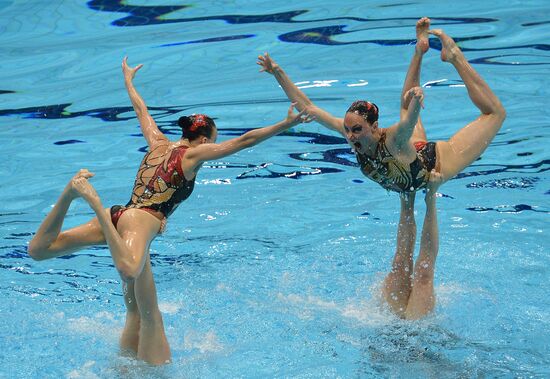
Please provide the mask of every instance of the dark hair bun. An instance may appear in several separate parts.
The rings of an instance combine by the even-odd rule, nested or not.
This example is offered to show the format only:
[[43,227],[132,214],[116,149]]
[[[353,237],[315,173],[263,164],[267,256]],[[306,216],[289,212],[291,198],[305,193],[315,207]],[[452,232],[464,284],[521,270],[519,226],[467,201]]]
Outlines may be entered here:
[[191,127],[192,125],[192,121],[190,117],[186,116],[183,116],[178,119],[178,124],[183,131],[185,131]]
[[178,124],[182,131],[182,137],[191,140],[193,140],[201,136],[205,136],[209,138],[213,135],[215,124],[213,120],[206,115],[202,114],[193,114],[189,116],[183,116],[178,119]]

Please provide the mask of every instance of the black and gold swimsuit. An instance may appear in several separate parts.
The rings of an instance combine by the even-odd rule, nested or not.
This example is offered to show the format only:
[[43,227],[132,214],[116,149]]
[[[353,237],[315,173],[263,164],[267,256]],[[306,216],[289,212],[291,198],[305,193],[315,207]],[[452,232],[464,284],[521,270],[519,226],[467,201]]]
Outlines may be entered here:
[[356,151],[355,153],[362,172],[366,176],[388,190],[398,192],[414,192],[420,189],[425,188],[428,182],[430,171],[435,168],[436,160],[436,142],[419,142],[415,143],[416,153],[416,159],[411,163],[408,166],[398,161],[389,151],[385,143],[386,135],[384,131],[378,143],[374,157],[370,157],[366,154],[362,154]]

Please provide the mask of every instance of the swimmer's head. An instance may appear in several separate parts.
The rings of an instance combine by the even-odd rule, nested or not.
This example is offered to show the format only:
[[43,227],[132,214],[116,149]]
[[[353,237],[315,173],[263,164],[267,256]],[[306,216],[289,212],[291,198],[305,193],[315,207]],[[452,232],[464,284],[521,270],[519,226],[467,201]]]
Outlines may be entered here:
[[367,152],[369,148],[379,139],[378,120],[378,107],[374,104],[367,101],[355,101],[348,109],[345,115],[343,127],[344,135],[347,141],[353,148],[356,152],[363,153]]
[[182,138],[186,138],[190,141],[193,141],[199,138],[204,137],[210,142],[214,142],[217,136],[217,131],[216,126],[212,118],[206,115],[202,114],[194,114],[189,116],[183,116],[178,119],[178,124],[182,130]]
[[358,100],[353,103],[348,109],[346,113],[352,113],[356,114],[360,116],[370,124],[372,124],[377,121],[378,121],[379,111],[378,107],[373,103],[366,101],[362,100]]

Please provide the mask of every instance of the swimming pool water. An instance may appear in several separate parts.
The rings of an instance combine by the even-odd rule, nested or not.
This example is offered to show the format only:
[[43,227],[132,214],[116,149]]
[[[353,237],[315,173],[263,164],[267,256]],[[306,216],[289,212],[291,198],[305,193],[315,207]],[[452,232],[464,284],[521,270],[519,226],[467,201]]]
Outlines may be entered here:
[[[307,1],[296,4],[255,1],[207,1],[192,3],[103,0],[84,2],[34,2],[0,1],[0,48],[3,54],[0,90],[0,137],[2,141],[0,235],[0,293],[4,299],[0,308],[0,378],[220,377],[345,377],[424,378],[489,377],[542,378],[550,376],[549,242],[548,233],[550,181],[549,176],[549,5],[542,1],[477,2]],[[145,145],[123,84],[119,63],[126,54],[131,65],[145,64],[134,81],[164,132],[178,139],[175,121],[179,115],[202,112],[216,118],[222,140],[283,119],[289,102],[271,77],[257,72],[256,56],[267,50],[315,102],[338,116],[357,98],[373,99],[381,108],[380,124],[387,127],[398,118],[399,94],[413,46],[415,20],[425,15],[459,41],[467,57],[501,99],[509,114],[504,126],[482,158],[440,189],[438,204],[441,243],[436,272],[437,307],[433,315],[419,322],[404,322],[389,314],[378,302],[377,292],[393,256],[398,215],[397,199],[363,178],[344,140],[316,124],[300,126],[255,147],[218,162],[210,162],[200,171],[195,192],[170,218],[167,231],[153,243],[151,251],[157,289],[173,357],[171,366],[153,369],[118,355],[118,339],[125,318],[120,282],[107,249],[100,247],[46,262],[33,262],[26,254],[27,243],[73,173],[83,166],[96,173],[93,183],[106,205],[126,203]],[[430,140],[444,139],[477,115],[456,72],[440,61],[437,41],[431,41],[431,51],[425,56],[422,75],[426,98],[422,115]],[[73,204],[65,226],[78,225],[93,215],[82,202]],[[420,196],[417,201],[417,225],[421,225],[424,209]]]

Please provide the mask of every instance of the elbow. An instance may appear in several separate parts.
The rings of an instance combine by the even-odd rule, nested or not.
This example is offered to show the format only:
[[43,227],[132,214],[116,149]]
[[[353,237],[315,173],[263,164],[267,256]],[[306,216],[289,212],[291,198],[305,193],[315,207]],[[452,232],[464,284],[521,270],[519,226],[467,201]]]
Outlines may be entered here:
[[507,114],[505,109],[499,101],[497,104],[493,105],[490,109],[485,112],[482,112],[482,115],[486,116],[493,120],[501,125],[502,125],[504,121],[506,118]]

